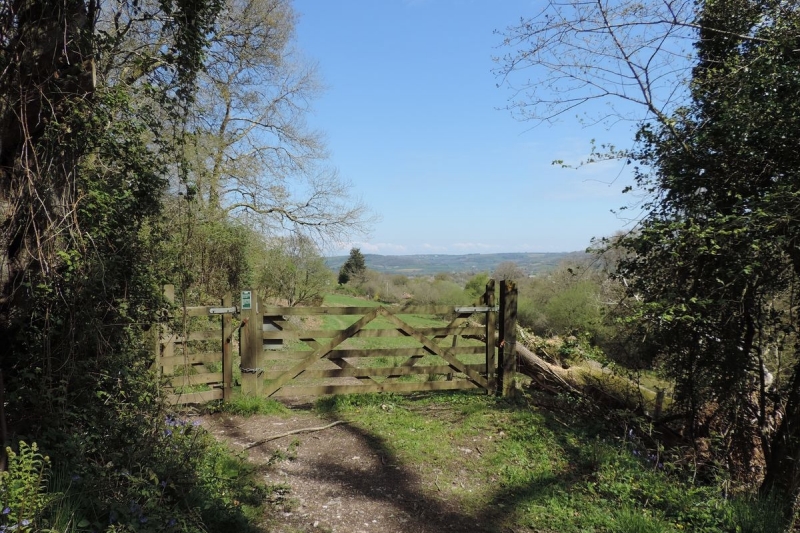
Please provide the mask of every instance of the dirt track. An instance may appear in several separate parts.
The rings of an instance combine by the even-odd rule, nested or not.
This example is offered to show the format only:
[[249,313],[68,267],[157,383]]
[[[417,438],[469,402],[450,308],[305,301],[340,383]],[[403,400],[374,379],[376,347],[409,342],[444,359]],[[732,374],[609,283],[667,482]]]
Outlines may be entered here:
[[[410,533],[467,532],[481,533],[512,532],[508,529],[493,528],[493,516],[480,519],[466,515],[444,498],[436,480],[425,480],[419,475],[425,465],[395,465],[380,442],[349,424],[341,424],[323,430],[286,436],[270,441],[247,450],[249,459],[259,465],[268,484],[285,486],[287,490],[275,492],[273,499],[278,511],[268,524],[268,530],[277,533],[323,532],[336,533]],[[271,416],[242,417],[223,414],[202,416],[202,424],[218,438],[228,442],[237,451],[268,437],[300,429],[324,426],[333,422],[304,411],[298,411],[289,417]]]

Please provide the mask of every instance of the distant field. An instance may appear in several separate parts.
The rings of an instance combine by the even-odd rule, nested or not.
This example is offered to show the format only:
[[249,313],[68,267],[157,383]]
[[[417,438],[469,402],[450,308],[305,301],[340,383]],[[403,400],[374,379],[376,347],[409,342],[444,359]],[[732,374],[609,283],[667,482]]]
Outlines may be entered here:
[[[548,272],[566,259],[577,259],[585,256],[585,252],[560,252],[558,253],[513,253],[450,255],[439,254],[421,255],[388,255],[364,254],[367,268],[382,273],[415,276],[434,275],[438,273],[468,273],[491,272],[501,263],[509,261],[515,262],[530,275]],[[348,256],[344,255],[325,258],[326,263],[333,271],[338,271]]]

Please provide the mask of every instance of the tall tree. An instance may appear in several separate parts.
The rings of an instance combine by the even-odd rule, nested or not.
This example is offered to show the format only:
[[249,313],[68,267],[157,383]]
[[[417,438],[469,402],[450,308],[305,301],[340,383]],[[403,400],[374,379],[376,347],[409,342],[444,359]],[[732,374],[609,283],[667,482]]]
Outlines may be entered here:
[[195,153],[195,168],[190,180],[198,195],[198,201],[207,208],[248,221],[263,233],[273,236],[302,231],[324,239],[340,239],[349,233],[362,231],[369,220],[364,205],[350,197],[349,184],[326,164],[327,154],[321,135],[307,126],[306,119],[312,101],[320,92],[321,87],[314,67],[294,47],[296,15],[289,0],[226,0],[211,40],[203,71],[199,76],[199,89],[190,126],[192,137],[191,148]]
[[[795,96],[800,88],[800,14],[795,2],[752,0],[686,2],[667,0],[659,2],[550,2],[548,14],[571,15],[537,19],[510,30],[506,43],[532,46],[510,55],[503,73],[509,75],[526,64],[545,69],[549,80],[567,84],[560,93],[530,94],[517,108],[533,111],[530,117],[546,119],[589,99],[617,96],[640,105],[650,114],[643,118],[636,149],[614,153],[641,163],[636,175],[639,188],[650,195],[639,230],[617,241],[627,252],[618,269],[642,303],[639,314],[651,337],[657,338],[666,371],[676,380],[678,400],[690,417],[689,427],[697,438],[724,427],[731,464],[747,464],[753,440],[760,441],[767,468],[761,491],[781,499],[787,519],[791,518],[800,483],[800,353],[789,349],[770,388],[766,356],[780,344],[796,344],[798,323],[794,294],[800,274],[800,226],[797,222],[800,163],[796,132],[800,123],[800,107]],[[681,44],[688,38],[696,44],[690,64]],[[661,83],[689,78],[689,85]],[[680,74],[671,76],[670,65],[675,65]]]
[[347,259],[340,269],[338,277],[338,284],[346,284],[352,280],[363,281],[364,275],[366,271],[366,266],[365,259],[359,248],[351,248],[348,259]]
[[[692,414],[703,413],[714,403],[744,444],[752,437],[759,438],[767,466],[762,491],[780,496],[789,517],[798,494],[800,447],[800,355],[795,350],[777,388],[777,405],[770,405],[767,393],[765,358],[771,346],[791,328],[799,327],[792,303],[782,304],[787,291],[794,292],[800,273],[800,229],[796,217],[800,184],[800,162],[797,139],[792,134],[800,125],[800,108],[794,96],[800,88],[799,70],[800,16],[795,6],[780,2],[741,0],[734,2],[705,2],[699,13],[698,61],[693,71],[692,102],[673,116],[672,124],[640,130],[641,150],[635,155],[654,169],[652,173],[638,175],[639,184],[660,191],[638,233],[622,242],[638,254],[622,265],[622,272],[637,280],[633,288],[647,298],[646,315],[669,347],[668,365],[682,392],[681,396],[693,405]],[[775,408],[784,410],[776,432],[769,414]]]
[[179,121],[189,102],[206,41],[218,9],[217,2],[147,1],[100,4],[94,1],[0,1],[0,339],[0,374],[5,381],[3,401],[10,434],[36,439],[60,465],[70,461],[97,462],[100,455],[123,457],[136,421],[120,414],[144,406],[139,402],[147,390],[146,357],[141,335],[158,303],[152,264],[160,199],[173,158],[168,158],[159,134]]

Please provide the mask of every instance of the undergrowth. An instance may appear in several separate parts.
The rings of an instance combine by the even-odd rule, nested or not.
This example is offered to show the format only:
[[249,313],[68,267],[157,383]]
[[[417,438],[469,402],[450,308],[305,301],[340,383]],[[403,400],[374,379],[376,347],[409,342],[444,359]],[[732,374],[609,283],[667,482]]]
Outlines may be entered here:
[[155,445],[147,456],[147,462],[107,463],[99,469],[87,469],[82,474],[66,472],[63,468],[52,474],[49,459],[39,453],[36,445],[19,441],[17,453],[9,447],[9,470],[0,474],[0,532],[54,531],[65,532],[102,531],[125,532],[194,532],[255,531],[270,491],[258,480],[253,466],[218,442],[196,422],[169,415],[159,421]]

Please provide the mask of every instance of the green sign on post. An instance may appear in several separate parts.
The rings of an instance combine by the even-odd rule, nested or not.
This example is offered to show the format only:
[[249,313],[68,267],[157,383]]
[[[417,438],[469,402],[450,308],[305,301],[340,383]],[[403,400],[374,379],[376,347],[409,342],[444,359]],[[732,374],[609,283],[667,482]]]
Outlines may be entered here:
[[241,291],[241,310],[250,310],[252,307],[252,302],[251,291]]

